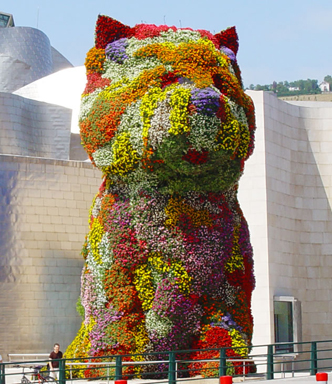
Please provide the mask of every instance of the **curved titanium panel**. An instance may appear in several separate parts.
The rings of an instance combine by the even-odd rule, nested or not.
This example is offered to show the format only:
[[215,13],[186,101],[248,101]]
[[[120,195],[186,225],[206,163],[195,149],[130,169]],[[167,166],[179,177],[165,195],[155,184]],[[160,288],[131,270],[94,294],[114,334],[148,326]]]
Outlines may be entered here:
[[52,52],[50,42],[47,36],[39,30],[28,27],[14,27],[12,28],[2,28],[0,36],[0,92],[12,92],[34,81],[50,74],[53,72]]

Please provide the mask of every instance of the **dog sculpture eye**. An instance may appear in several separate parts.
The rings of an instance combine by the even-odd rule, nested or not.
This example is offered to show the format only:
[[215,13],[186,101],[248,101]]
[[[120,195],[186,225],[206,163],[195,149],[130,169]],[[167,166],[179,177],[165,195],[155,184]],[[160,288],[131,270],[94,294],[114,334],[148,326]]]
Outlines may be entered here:
[[[203,30],[179,29],[167,26],[139,25],[131,28],[105,16],[99,16],[96,29],[96,45],[88,52],[86,63],[88,83],[82,97],[80,124],[82,143],[93,164],[102,171],[104,180],[91,208],[90,230],[83,248],[85,263],[82,275],[81,301],[84,308],[84,321],[81,331],[68,350],[68,357],[87,354],[91,356],[153,352],[177,349],[239,347],[229,353],[240,358],[247,356],[252,334],[251,295],[254,285],[252,253],[247,225],[237,201],[237,184],[247,159],[253,150],[255,124],[252,100],[243,92],[240,71],[236,61],[237,37],[234,27],[215,35]],[[204,358],[200,353],[192,353],[191,359]],[[196,373],[205,374],[202,364]],[[205,358],[218,357],[212,353]]]

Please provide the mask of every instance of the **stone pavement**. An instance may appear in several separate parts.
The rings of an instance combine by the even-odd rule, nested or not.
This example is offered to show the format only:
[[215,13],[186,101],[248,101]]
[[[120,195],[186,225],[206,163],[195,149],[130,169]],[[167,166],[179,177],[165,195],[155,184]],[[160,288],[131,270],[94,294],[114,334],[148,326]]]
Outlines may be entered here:
[[[273,380],[267,380],[264,378],[260,378],[256,377],[248,378],[239,377],[233,378],[233,383],[256,384],[262,383],[277,384],[293,384],[312,383],[316,383],[318,384],[323,382],[316,382],[316,377],[307,375],[304,372],[303,376],[296,375],[295,377],[277,378]],[[218,379],[201,379],[196,380],[184,379],[179,381],[178,379],[177,384],[185,383],[186,384],[220,384]],[[128,380],[128,384],[142,384],[157,383],[159,380],[140,380]],[[72,380],[74,381],[67,380],[67,384],[88,384],[87,380]],[[93,384],[114,384],[114,381],[94,381]],[[327,372],[329,378],[328,382],[332,384],[332,372]],[[167,383],[167,380],[160,380],[160,383]]]

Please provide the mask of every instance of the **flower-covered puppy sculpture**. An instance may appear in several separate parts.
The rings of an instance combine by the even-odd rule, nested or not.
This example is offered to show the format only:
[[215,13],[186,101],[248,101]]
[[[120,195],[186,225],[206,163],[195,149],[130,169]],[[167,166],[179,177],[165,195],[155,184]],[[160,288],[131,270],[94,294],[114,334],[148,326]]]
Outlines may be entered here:
[[[97,20],[95,47],[88,52],[86,62],[88,83],[82,97],[80,124],[82,143],[93,164],[103,172],[104,180],[94,200],[90,214],[90,230],[83,248],[85,262],[81,282],[81,302],[84,318],[81,330],[67,351],[68,357],[142,353],[194,348],[238,347],[235,351],[229,350],[227,355],[246,356],[252,335],[251,296],[254,285],[252,252],[247,225],[237,201],[237,184],[247,159],[253,150],[255,124],[253,102],[244,92],[236,59],[238,44],[234,27],[212,36],[209,31],[141,24],[132,28],[104,15]],[[196,352],[191,358],[212,357]]]

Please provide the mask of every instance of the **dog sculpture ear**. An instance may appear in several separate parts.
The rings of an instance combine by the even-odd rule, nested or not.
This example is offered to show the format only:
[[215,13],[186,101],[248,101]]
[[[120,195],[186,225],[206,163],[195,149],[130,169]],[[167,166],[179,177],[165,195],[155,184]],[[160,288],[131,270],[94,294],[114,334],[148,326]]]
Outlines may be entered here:
[[236,56],[239,46],[238,40],[238,36],[235,27],[231,27],[216,34],[215,33],[215,38],[217,39],[219,43],[219,47],[224,46],[232,50]]
[[105,49],[107,44],[124,37],[131,37],[133,34],[133,29],[110,17],[102,15],[99,15],[97,20],[95,32],[95,47],[99,49]]

